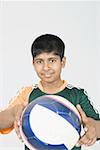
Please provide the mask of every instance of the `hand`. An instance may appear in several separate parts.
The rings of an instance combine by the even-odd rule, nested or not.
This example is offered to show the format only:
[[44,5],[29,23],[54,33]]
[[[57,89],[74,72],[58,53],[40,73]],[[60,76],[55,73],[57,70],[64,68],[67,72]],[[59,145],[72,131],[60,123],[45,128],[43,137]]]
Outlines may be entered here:
[[77,144],[76,143],[76,147],[78,143],[78,146],[84,145],[89,146],[93,145],[96,141],[97,137],[96,128],[96,124],[94,119],[87,117],[85,113],[82,109],[80,105],[79,104],[76,106],[81,116],[82,121],[84,128],[85,133],[84,134],[79,140]]
[[17,135],[19,139],[23,142],[22,138],[20,134],[20,130],[21,122],[21,116],[23,111],[26,106],[27,106],[28,102],[24,103],[22,106],[22,104],[18,105],[16,116],[15,122],[14,123],[14,127]]

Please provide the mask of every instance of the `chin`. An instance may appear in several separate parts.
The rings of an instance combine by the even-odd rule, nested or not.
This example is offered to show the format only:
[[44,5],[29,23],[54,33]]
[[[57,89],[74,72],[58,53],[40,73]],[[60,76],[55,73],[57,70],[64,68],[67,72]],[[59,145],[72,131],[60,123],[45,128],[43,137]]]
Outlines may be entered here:
[[43,82],[51,83],[55,81],[55,80],[50,78],[46,78],[41,80],[45,81]]

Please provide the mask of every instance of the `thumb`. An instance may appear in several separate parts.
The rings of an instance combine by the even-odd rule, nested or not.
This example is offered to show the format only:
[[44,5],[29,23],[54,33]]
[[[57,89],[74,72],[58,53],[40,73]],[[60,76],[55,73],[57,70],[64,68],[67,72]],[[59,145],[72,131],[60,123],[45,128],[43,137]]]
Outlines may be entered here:
[[87,117],[85,113],[79,104],[78,103],[76,107],[79,112],[83,123],[86,123],[87,121]]

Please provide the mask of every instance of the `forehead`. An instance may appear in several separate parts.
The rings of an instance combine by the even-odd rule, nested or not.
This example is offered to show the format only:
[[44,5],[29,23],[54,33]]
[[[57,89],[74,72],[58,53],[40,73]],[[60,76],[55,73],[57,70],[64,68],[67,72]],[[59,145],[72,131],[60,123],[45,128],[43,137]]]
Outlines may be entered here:
[[48,53],[44,52],[45,53],[42,53],[38,55],[34,58],[34,60],[37,59],[46,59],[55,58],[59,58],[61,57],[57,55],[52,52]]

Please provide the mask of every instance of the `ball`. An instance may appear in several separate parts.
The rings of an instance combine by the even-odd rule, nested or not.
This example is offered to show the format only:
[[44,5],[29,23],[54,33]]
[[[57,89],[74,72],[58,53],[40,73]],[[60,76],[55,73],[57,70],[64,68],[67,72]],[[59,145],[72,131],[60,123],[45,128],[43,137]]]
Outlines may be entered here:
[[81,118],[75,106],[70,102],[63,97],[55,95],[46,95],[37,98],[28,105],[23,112],[21,118],[22,124],[20,127],[20,132],[23,140],[27,147],[32,150],[70,150],[74,147],[78,140],[80,136],[81,128]]

